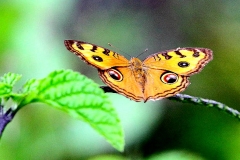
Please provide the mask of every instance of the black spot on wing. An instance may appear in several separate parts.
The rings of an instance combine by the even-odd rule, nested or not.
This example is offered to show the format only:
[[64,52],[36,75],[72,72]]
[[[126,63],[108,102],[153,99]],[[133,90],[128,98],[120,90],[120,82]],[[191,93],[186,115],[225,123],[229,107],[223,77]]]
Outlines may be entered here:
[[200,56],[199,51],[198,51],[194,49],[193,51],[194,51],[193,57],[199,57]]
[[163,54],[162,52],[162,56],[164,56],[166,60],[168,60],[172,58],[172,56],[168,55],[168,52],[164,52]]
[[94,55],[92,57],[95,61],[100,62],[104,61],[103,60],[100,56]]
[[84,50],[84,49],[81,44],[82,43],[78,43],[76,44],[77,46],[80,50]]
[[115,52],[113,52],[113,56],[117,59],[119,59],[119,55]]
[[153,56],[154,60],[156,61],[160,61],[161,59],[161,57],[159,57],[159,54],[157,54]]
[[93,45],[91,51],[94,52],[96,51],[98,47],[95,45]]
[[173,51],[177,54],[175,55],[179,55],[181,59],[182,58],[186,57],[186,56],[182,54],[179,50],[178,50]]
[[190,64],[190,63],[184,61],[180,61],[178,64],[179,67],[184,68],[188,67]]
[[104,49],[103,54],[104,54],[108,56],[109,56],[109,54],[110,50],[106,49]]

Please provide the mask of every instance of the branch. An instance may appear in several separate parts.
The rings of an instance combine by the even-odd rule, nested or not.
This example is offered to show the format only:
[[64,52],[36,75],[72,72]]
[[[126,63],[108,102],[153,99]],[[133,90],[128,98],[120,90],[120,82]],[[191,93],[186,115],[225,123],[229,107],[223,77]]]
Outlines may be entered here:
[[[185,94],[177,94],[171,97],[169,97],[166,99],[173,100],[185,103],[191,103],[197,105],[202,105],[204,106],[216,108],[220,110],[225,112],[225,113],[229,114],[234,117],[240,120],[240,112],[232,108],[231,108],[224,104],[216,101],[202,98],[190,96]],[[99,86],[104,90],[105,94],[107,92],[114,93],[118,93],[109,87],[105,86]]]
[[0,139],[1,137],[3,132],[7,124],[12,120],[16,113],[16,111],[13,111],[10,107],[5,113],[3,107],[5,106],[0,105]]
[[[175,95],[166,99],[173,100],[185,103],[191,103],[197,105],[202,105],[204,106],[216,108],[240,120],[240,112],[234,109],[229,107],[222,103],[212,100],[196,97],[191,96],[184,94],[177,94]],[[0,139],[7,124],[13,119],[15,115],[18,110],[12,110],[10,107],[5,113],[3,107],[5,106],[0,105]],[[107,86],[100,86],[100,87],[105,93],[109,92],[110,93],[118,93],[115,91]]]

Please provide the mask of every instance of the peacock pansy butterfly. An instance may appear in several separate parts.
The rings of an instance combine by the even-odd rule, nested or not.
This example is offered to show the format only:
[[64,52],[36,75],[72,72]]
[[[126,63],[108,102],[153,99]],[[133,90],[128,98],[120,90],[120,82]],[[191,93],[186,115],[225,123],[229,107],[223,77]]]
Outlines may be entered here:
[[179,48],[156,53],[149,56],[143,61],[137,58],[131,58],[130,61],[121,55],[108,49],[86,42],[73,40],[65,40],[64,42],[67,49],[75,54],[87,63],[98,69],[99,75],[103,82],[117,92],[133,100],[138,101],[157,100],[172,96],[186,89],[189,84],[189,76],[196,73],[200,72],[203,68],[213,57],[211,50],[206,48]]

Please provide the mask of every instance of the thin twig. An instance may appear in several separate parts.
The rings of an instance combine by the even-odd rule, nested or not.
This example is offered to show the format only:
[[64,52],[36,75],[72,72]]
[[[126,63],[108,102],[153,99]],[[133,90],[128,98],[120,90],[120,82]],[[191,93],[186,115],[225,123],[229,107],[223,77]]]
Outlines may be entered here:
[[[239,111],[229,107],[226,105],[222,103],[212,100],[196,97],[191,96],[184,94],[177,94],[171,97],[169,97],[166,99],[173,100],[181,102],[190,103],[197,105],[202,105],[204,106],[216,108],[220,110],[225,112],[225,113],[229,114],[234,117],[236,117],[239,121],[240,119],[240,113]],[[116,93],[117,92],[107,86],[100,86],[100,88],[102,88],[105,93],[108,92],[112,93]]]
[[16,113],[16,111],[13,111],[10,107],[5,113],[3,107],[5,106],[0,105],[0,139],[1,137],[3,132],[7,124],[12,120]]

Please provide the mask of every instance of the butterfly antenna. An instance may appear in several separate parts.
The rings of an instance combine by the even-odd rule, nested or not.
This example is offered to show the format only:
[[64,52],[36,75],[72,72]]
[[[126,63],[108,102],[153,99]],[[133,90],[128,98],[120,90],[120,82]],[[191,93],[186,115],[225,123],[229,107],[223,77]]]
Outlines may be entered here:
[[120,51],[120,52],[125,54],[129,56],[130,58],[131,56],[130,55],[118,48],[109,43],[108,44],[109,46],[115,49]]
[[145,50],[136,57],[137,58],[148,51],[148,48],[145,49]]

